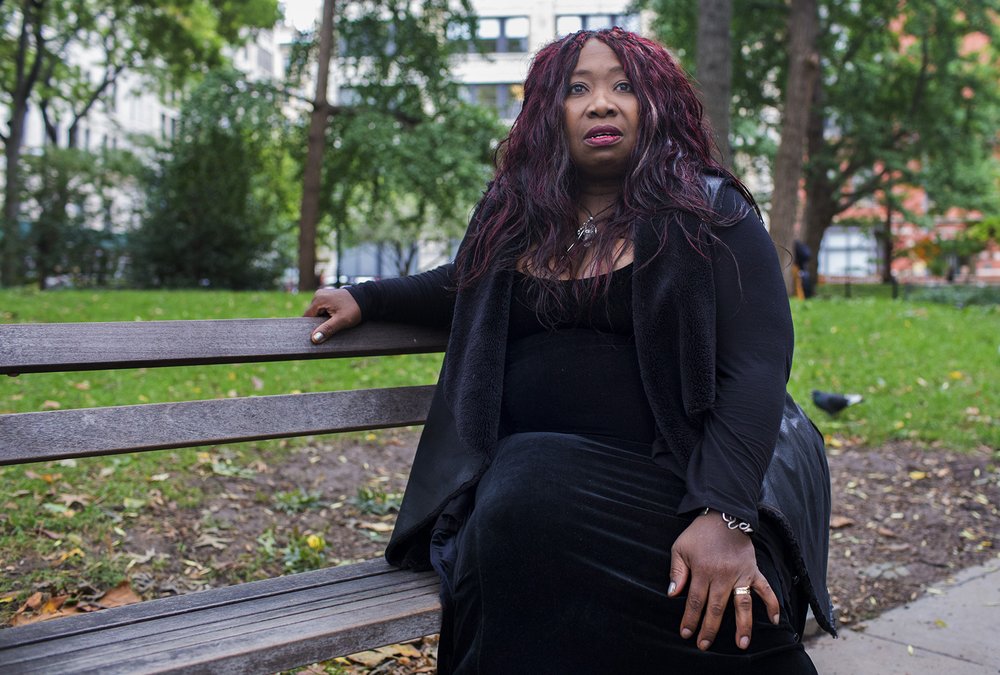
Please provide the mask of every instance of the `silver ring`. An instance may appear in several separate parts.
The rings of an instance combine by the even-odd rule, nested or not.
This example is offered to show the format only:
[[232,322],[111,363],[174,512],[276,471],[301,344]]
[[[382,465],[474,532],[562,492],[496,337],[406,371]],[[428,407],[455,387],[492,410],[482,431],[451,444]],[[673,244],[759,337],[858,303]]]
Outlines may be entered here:
[[745,586],[743,587],[736,587],[733,592],[735,596],[746,595],[751,595],[751,586]]

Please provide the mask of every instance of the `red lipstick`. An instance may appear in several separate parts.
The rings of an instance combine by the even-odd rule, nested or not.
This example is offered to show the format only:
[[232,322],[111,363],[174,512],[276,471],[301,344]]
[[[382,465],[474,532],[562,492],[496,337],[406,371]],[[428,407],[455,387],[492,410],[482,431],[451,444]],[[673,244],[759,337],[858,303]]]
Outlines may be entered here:
[[612,125],[599,125],[590,129],[586,134],[584,138],[584,143],[593,146],[605,146],[615,144],[621,140],[623,133],[620,129]]

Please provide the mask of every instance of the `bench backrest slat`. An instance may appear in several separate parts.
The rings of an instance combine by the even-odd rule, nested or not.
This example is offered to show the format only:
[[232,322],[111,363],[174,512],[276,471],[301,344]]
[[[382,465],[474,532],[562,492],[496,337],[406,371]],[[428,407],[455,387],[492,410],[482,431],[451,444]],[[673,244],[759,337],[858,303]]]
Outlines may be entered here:
[[321,358],[423,353],[444,351],[448,334],[441,330],[394,324],[370,322],[343,332],[320,346],[309,342],[310,331],[323,321],[315,318],[223,320],[48,324],[0,324],[0,374],[12,374],[208,364],[239,363]]
[[0,415],[0,465],[173,448],[423,424],[429,408],[434,386],[411,387],[224,399]]

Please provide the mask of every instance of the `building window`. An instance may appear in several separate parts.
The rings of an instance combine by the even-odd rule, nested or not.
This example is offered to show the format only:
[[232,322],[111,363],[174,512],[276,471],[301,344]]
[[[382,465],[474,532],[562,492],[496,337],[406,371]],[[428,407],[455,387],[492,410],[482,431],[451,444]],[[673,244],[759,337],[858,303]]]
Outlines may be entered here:
[[590,14],[588,15],[560,15],[556,17],[556,32],[559,37],[582,30],[599,30],[617,26],[633,32],[639,32],[640,26],[639,16],[635,14]]
[[821,276],[850,277],[862,277],[876,274],[879,255],[878,244],[870,230],[849,226],[834,225],[825,231],[818,261],[818,271]]
[[260,70],[270,76],[273,76],[273,56],[270,51],[261,47],[257,47],[257,65]]
[[500,83],[498,84],[468,84],[463,87],[462,96],[468,102],[494,109],[502,120],[513,120],[519,113],[523,104],[524,92],[523,83]]
[[[483,17],[478,20],[475,45],[470,47],[470,51],[479,51],[487,53],[526,53],[529,49],[528,43],[530,24],[528,17],[520,16],[513,17]],[[467,38],[467,33],[459,26],[455,26],[450,32],[450,38],[455,39]]]

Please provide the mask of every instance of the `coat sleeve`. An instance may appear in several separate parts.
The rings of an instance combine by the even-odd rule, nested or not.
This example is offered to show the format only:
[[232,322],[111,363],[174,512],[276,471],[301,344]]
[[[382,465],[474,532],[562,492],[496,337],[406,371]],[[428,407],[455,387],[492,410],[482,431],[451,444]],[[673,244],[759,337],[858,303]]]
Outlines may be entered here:
[[780,428],[787,380],[790,371],[793,348],[793,329],[787,295],[775,247],[754,209],[731,187],[722,196],[722,214],[746,213],[735,225],[714,228],[718,240],[714,248],[713,271],[716,306],[715,402],[704,416],[703,440],[694,450],[686,471],[687,494],[680,504],[681,513],[709,507],[749,522],[755,529],[758,524],[757,509],[763,481]]
[[455,304],[454,279],[454,263],[448,263],[426,272],[404,277],[367,282],[347,288],[358,304],[364,320],[383,320],[445,328],[450,326]]
[[[360,307],[363,320],[383,320],[445,328],[450,328],[455,306],[457,288],[457,275],[455,262],[451,262],[428,271],[410,276],[362,283],[347,289]],[[489,187],[474,211],[468,228],[459,247],[460,252],[469,245],[492,210],[491,201],[487,198]]]

